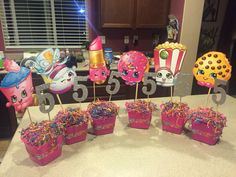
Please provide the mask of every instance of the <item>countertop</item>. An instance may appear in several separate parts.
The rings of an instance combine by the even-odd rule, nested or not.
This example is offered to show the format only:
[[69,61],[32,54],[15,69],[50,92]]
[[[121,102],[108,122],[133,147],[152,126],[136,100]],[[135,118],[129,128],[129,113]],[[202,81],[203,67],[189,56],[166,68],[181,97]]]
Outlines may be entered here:
[[[64,145],[62,155],[54,161],[45,166],[39,166],[30,160],[23,143],[20,140],[20,130],[29,124],[29,119],[26,113],[14,136],[6,154],[0,167],[0,176],[9,177],[91,177],[190,177],[235,177],[236,171],[236,140],[235,135],[236,125],[236,121],[235,117],[236,113],[236,99],[227,95],[227,100],[223,105],[219,107],[219,111],[223,112],[228,118],[227,127],[225,128],[219,144],[212,146],[192,140],[187,135],[177,135],[161,131],[161,125],[158,111],[153,114],[151,126],[148,130],[134,129],[127,127],[128,122],[127,113],[124,109],[124,101],[113,101],[120,106],[119,116],[116,121],[115,129],[113,134],[96,137],[92,135],[88,135],[87,140],[84,142],[71,145]],[[196,96],[188,96],[182,99],[188,103],[190,107],[195,108],[202,104],[203,100],[206,100],[207,95],[200,95]],[[32,114],[33,121],[40,121],[43,119],[47,119],[47,115],[40,112],[38,107],[30,107],[29,109]],[[166,97],[164,98],[155,98],[151,100],[157,104],[171,99]],[[51,113],[51,117],[55,116],[60,108],[57,104]],[[82,103],[82,108],[86,108],[87,103]],[[78,104],[73,104],[72,106],[78,106]]]
[[[77,66],[76,71],[88,71],[89,69],[89,62],[88,61],[84,61],[86,62],[78,63]],[[117,69],[117,64],[113,63],[110,65],[110,69],[113,70]],[[5,74],[8,72],[5,70],[0,70],[0,74]],[[35,72],[34,70],[33,72]]]
[[[82,71],[88,71],[89,69],[89,62],[87,61],[83,61],[85,62],[79,63],[77,65],[76,71],[79,71],[77,72]],[[117,70],[117,63],[112,63],[110,66],[110,70]],[[0,74],[5,74],[8,72],[5,70],[0,70]],[[154,68],[153,64],[152,66],[151,64],[150,68]]]

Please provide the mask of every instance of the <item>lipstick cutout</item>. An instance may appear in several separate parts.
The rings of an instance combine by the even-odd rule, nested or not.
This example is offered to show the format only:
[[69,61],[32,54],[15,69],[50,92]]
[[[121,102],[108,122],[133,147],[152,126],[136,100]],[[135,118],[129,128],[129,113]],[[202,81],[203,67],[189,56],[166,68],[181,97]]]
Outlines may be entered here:
[[101,84],[105,82],[110,72],[107,68],[106,66],[106,62],[104,58],[102,44],[101,38],[99,37],[97,37],[97,38],[93,40],[89,47],[89,79],[97,84]]

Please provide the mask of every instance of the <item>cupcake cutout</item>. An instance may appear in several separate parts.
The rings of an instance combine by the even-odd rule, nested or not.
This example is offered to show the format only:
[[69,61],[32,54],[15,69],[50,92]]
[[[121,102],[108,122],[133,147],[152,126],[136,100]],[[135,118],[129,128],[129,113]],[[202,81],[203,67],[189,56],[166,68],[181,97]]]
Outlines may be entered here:
[[14,62],[14,61],[9,59],[5,59],[4,64],[5,69],[9,72],[7,74],[2,80],[0,85],[0,89],[4,95],[5,95],[8,100],[7,104],[5,105],[8,107],[12,106],[14,107],[16,111],[22,111],[29,106],[33,104],[33,99],[32,95],[33,91],[32,79],[32,75],[30,70],[24,67],[21,67]]

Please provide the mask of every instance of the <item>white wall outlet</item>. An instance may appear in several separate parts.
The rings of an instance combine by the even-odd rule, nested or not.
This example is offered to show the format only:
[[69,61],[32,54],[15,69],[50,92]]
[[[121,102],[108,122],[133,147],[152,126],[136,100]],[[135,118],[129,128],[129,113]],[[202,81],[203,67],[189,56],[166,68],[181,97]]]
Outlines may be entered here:
[[124,44],[129,44],[129,36],[124,36]]
[[106,44],[106,37],[104,36],[100,36],[102,41],[102,44]]
[[133,44],[138,41],[138,35],[134,35],[133,38]]

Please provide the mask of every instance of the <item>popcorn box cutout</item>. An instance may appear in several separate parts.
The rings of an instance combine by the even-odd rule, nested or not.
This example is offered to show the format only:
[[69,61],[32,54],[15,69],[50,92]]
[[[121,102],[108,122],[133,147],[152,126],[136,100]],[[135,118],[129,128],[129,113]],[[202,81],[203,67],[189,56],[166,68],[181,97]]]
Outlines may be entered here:
[[33,146],[29,144],[24,140],[22,138],[22,140],[24,143],[27,151],[29,155],[31,160],[38,164],[42,166],[46,165],[60,156],[61,156],[62,152],[63,136],[61,135],[60,134],[57,138],[55,143],[49,142],[41,146],[37,147]]
[[177,77],[180,72],[186,52],[186,46],[183,45],[178,43],[173,43],[165,42],[165,43],[158,45],[154,50],[154,61],[155,71],[157,75],[156,79],[157,85],[162,85],[160,86],[167,87],[174,86],[177,79]]
[[87,134],[87,130],[88,124],[86,123],[84,123],[80,125],[75,125],[65,128],[65,144],[69,145],[72,144],[86,140]]
[[104,117],[96,119],[93,119],[92,124],[95,136],[96,135],[103,135],[113,133],[115,125],[116,116],[115,115],[111,117]]
[[149,128],[152,116],[152,112],[147,113],[145,114],[141,112],[133,111],[128,111],[129,125],[129,127],[133,128],[142,129],[147,129]]
[[192,121],[192,139],[205,143],[211,145],[215,145],[219,139],[219,138],[222,133],[222,130],[224,129],[217,129],[219,131],[217,131],[216,132],[216,128],[211,125],[208,125],[205,123],[197,121]]
[[186,119],[183,117],[179,118],[171,116],[167,116],[163,111],[161,114],[162,125],[162,129],[165,131],[177,134],[181,134],[182,133],[185,122]]

